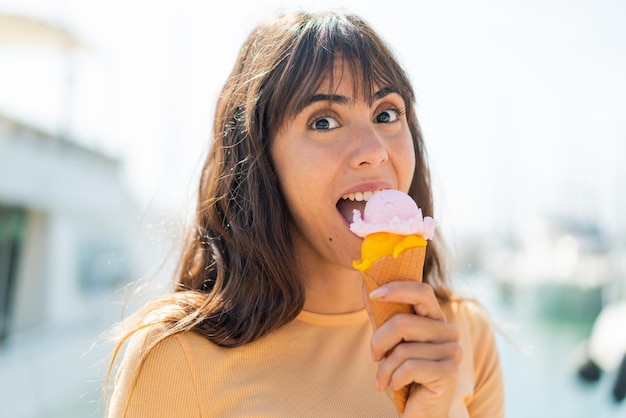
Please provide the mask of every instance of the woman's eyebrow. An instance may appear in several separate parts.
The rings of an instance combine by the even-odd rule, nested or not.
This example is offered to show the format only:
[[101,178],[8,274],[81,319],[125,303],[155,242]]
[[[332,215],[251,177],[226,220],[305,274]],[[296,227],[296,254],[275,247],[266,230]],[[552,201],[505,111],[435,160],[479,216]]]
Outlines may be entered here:
[[309,97],[304,103],[303,108],[307,107],[312,104],[317,102],[324,101],[341,105],[345,105],[349,103],[349,99],[345,96],[341,95],[329,94],[316,94]]
[[[318,93],[311,96],[306,99],[303,104],[302,108],[305,108],[317,102],[321,102],[323,101],[340,105],[347,105],[350,100],[348,97],[342,95]],[[392,93],[398,93],[397,89],[390,87],[384,87],[376,92],[373,96],[374,100],[379,100]]]
[[381,99],[386,96],[393,93],[398,93],[397,89],[396,89],[392,87],[384,87],[376,92],[375,94],[374,92],[374,100],[378,100]]

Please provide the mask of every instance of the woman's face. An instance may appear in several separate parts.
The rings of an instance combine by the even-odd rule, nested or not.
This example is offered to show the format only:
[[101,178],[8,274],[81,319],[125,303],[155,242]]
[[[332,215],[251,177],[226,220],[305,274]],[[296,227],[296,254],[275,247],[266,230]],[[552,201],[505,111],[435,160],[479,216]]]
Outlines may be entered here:
[[401,96],[387,86],[375,86],[374,102],[370,105],[362,99],[363,93],[353,97],[353,77],[347,66],[339,62],[335,64],[334,82],[335,88],[331,92],[329,81],[324,82],[316,93],[308,99],[309,103],[295,118],[287,119],[273,139],[271,153],[288,207],[294,222],[291,226],[297,255],[319,266],[329,263],[352,269],[352,260],[360,258],[361,239],[348,230],[354,208],[362,210],[371,193],[384,189],[397,189],[407,192],[411,183],[415,165],[415,155],[411,136],[405,115],[405,104]]

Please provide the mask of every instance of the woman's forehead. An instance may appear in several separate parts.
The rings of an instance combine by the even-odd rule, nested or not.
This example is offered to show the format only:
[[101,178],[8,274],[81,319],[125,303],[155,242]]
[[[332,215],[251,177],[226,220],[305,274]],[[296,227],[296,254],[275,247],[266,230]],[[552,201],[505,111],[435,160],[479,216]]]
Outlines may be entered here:
[[315,93],[321,93],[334,94],[339,91],[358,91],[363,83],[363,77],[355,74],[353,66],[349,65],[344,59],[334,60],[332,67],[332,73],[328,71],[322,74],[319,79],[318,87]]
[[335,59],[332,65],[332,71],[328,70],[321,74],[311,90],[302,92],[303,95],[309,97],[321,94],[328,95],[340,95],[352,100],[364,99],[370,102],[379,89],[391,86],[383,86],[381,81],[377,80],[372,77],[367,77],[359,63],[341,58]]

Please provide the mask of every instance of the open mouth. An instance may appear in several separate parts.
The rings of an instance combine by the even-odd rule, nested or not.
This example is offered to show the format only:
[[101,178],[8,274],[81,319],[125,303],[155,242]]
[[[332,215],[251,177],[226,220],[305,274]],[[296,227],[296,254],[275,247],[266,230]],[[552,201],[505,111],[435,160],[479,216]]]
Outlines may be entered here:
[[356,209],[363,213],[366,203],[372,196],[380,190],[375,191],[371,191],[350,193],[345,195],[337,202],[336,207],[343,217],[348,223],[351,223],[353,218],[353,211]]

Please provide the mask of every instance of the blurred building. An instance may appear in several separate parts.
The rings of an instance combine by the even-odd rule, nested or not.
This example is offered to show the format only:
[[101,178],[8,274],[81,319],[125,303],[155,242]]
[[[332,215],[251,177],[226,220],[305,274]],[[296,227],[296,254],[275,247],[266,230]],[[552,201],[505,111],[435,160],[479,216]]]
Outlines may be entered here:
[[[134,211],[133,203],[120,178],[118,161],[71,140],[71,113],[72,83],[66,83],[60,91],[61,95],[50,106],[50,113],[61,116],[57,130],[39,128],[37,123],[14,116],[9,102],[0,114],[0,343],[10,335],[44,323],[58,324],[84,317],[90,312],[89,295],[104,289],[111,289],[131,274],[128,255]],[[50,50],[57,50],[71,62],[71,51],[83,48],[83,43],[64,27],[30,16],[0,12],[0,46],[14,49],[38,47]],[[13,64],[35,78],[38,72],[27,72],[32,62],[25,60]],[[24,96],[31,97],[34,104],[40,101],[38,91],[23,91]],[[67,65],[68,75],[76,70]]]
[[[121,161],[73,140],[70,123],[72,84],[61,81],[60,97],[49,99],[50,114],[60,116],[59,129],[44,128],[36,119],[17,116],[21,113],[4,100],[0,113],[0,394],[0,417],[37,417],[54,415],[54,411],[63,410],[58,416],[69,416],[66,405],[76,406],[78,398],[85,396],[87,382],[97,382],[99,371],[92,368],[99,354],[89,354],[93,340],[111,321],[112,303],[121,297],[116,293],[121,284],[136,279],[138,272],[136,205],[121,176]],[[35,45],[44,49],[29,49],[27,54],[45,54],[48,49],[58,49],[56,56],[71,58],[71,50],[82,45],[67,30],[32,17],[0,13],[0,49],[7,45],[18,59],[22,46],[29,48]],[[28,61],[12,62],[13,72],[0,70],[0,78],[15,74],[15,67],[33,76],[50,70],[44,66],[28,73]],[[29,85],[23,94],[35,103],[41,102],[45,93]],[[75,416],[94,414],[96,406],[87,404],[88,412],[79,411]]]
[[129,279],[132,273],[130,258],[134,206],[118,175],[118,161],[68,141],[63,140],[4,116],[0,115],[0,295],[0,340],[31,327],[46,324],[55,325],[84,319],[94,314],[92,297],[101,297],[101,292],[114,290],[120,283]]

